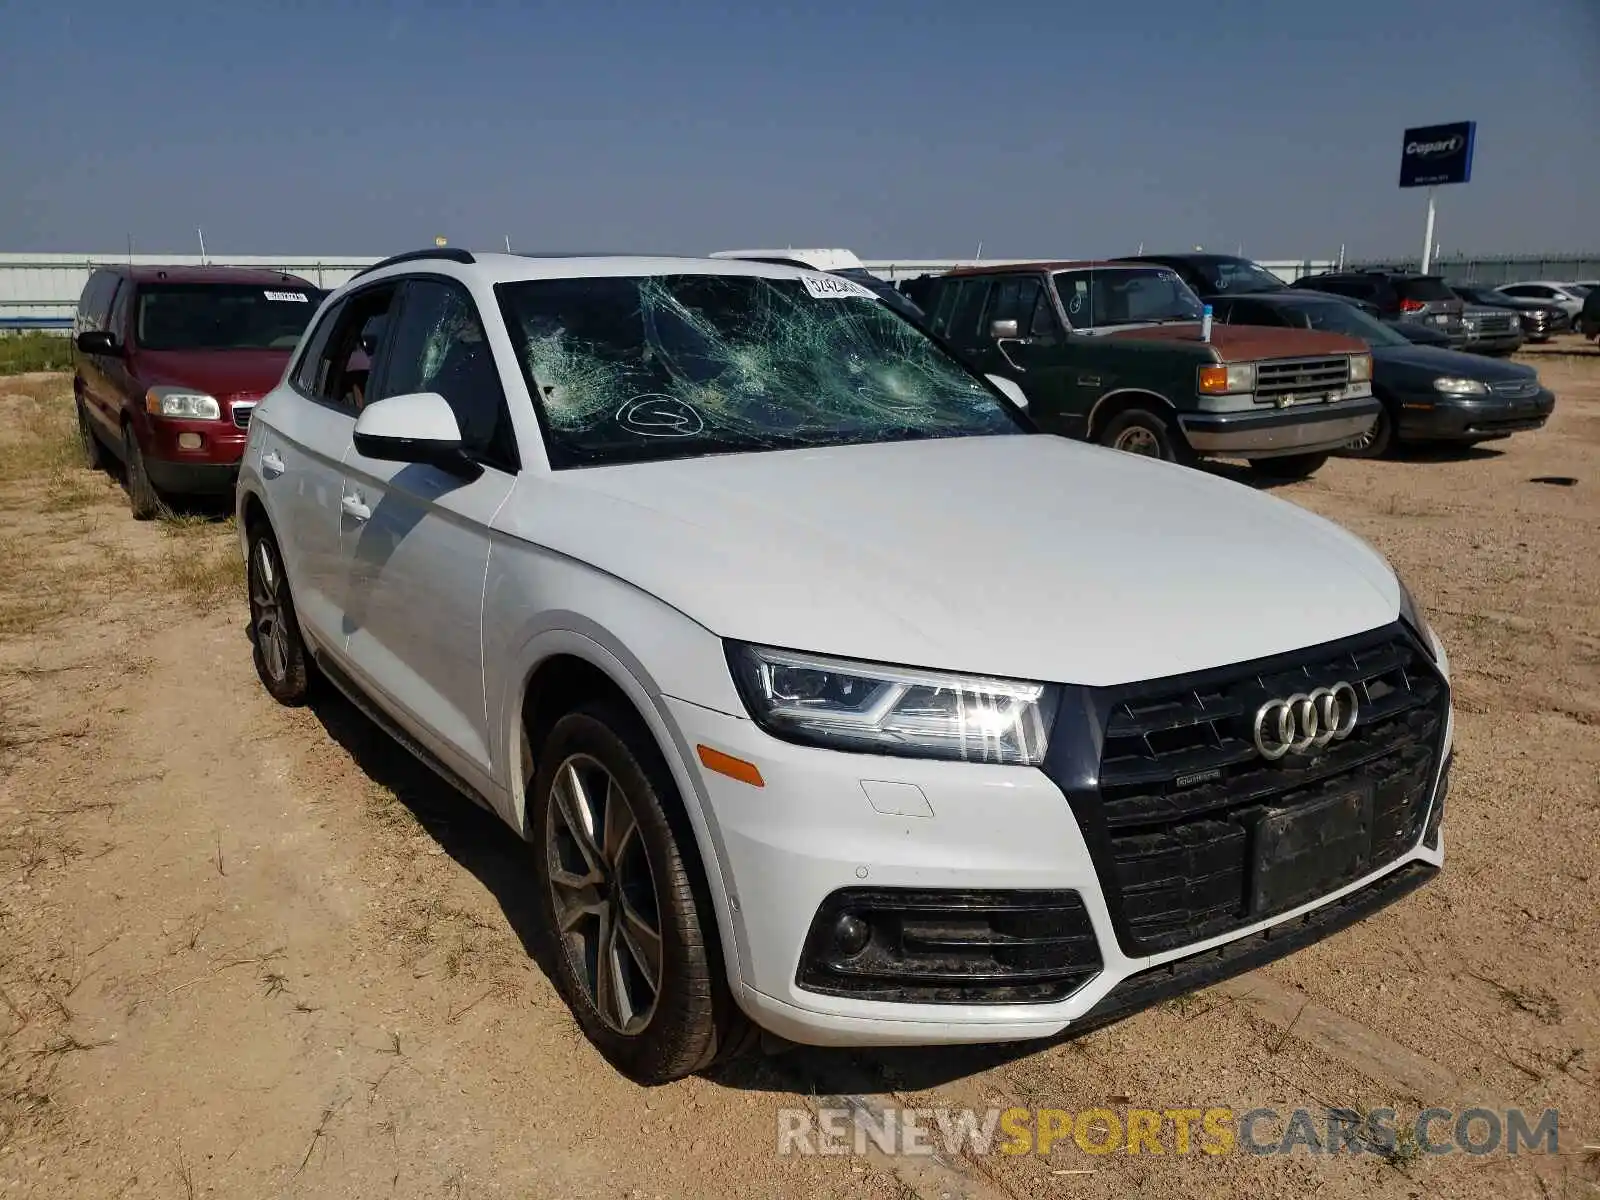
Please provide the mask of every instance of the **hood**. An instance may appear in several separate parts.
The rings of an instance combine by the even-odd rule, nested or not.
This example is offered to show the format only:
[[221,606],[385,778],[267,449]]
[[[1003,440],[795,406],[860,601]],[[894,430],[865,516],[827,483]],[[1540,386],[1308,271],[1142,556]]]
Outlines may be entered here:
[[1468,378],[1488,383],[1519,381],[1538,376],[1537,372],[1528,366],[1489,357],[1421,344],[1408,344],[1404,346],[1374,346],[1372,350],[1376,374],[1381,375],[1394,371],[1433,377],[1445,375]]
[[[1366,352],[1366,343],[1347,336],[1325,332],[1261,326],[1229,325],[1213,323],[1211,344],[1221,362],[1238,362],[1276,358],[1308,357]],[[1200,341],[1200,324],[1187,322],[1113,331],[1100,335],[1109,340],[1160,340],[1186,342],[1203,348],[1205,344]]]
[[1302,508],[1199,471],[1038,434],[732,455],[562,471],[530,479],[533,494],[509,507],[498,523],[508,531],[634,584],[724,637],[880,662],[1067,683],[1107,685],[1166,676],[1283,652],[1382,626],[1398,615],[1398,586],[1386,562],[1362,541]]
[[136,351],[136,367],[143,385],[166,384],[183,385],[218,396],[259,396],[274,388],[282,377],[294,350],[254,350]]

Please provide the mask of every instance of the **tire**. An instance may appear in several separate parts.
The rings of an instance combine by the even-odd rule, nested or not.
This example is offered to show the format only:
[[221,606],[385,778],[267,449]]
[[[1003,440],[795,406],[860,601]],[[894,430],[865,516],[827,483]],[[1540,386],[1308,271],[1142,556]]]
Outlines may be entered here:
[[247,586],[250,617],[249,633],[256,672],[267,692],[281,704],[294,708],[305,704],[309,690],[308,656],[298,623],[278,544],[269,526],[262,520],[251,525],[247,540]]
[[1163,417],[1149,410],[1134,408],[1125,411],[1112,418],[1101,430],[1095,440],[1104,447],[1189,465],[1196,459],[1183,436]]
[[1330,453],[1311,453],[1249,460],[1251,470],[1267,479],[1286,481],[1302,480],[1310,477],[1328,461]]
[[[657,1085],[679,1079],[746,1048],[752,1028],[728,992],[710,901],[696,882],[686,848],[693,840],[669,771],[647,729],[623,704],[596,700],[556,720],[539,751],[527,801],[540,932],[555,983],[586,1036],[617,1070],[641,1085]],[[603,975],[596,966],[603,959],[614,967]]]
[[81,449],[82,463],[88,470],[102,470],[108,465],[110,456],[109,452],[93,429],[81,399],[75,403]]
[[1340,452],[1345,457],[1368,459],[1381,459],[1389,453],[1394,443],[1394,422],[1387,405],[1384,405],[1368,434],[1347,444]]
[[149,478],[137,438],[131,425],[123,426],[124,456],[131,513],[135,520],[148,520],[158,515],[164,508],[163,501]]

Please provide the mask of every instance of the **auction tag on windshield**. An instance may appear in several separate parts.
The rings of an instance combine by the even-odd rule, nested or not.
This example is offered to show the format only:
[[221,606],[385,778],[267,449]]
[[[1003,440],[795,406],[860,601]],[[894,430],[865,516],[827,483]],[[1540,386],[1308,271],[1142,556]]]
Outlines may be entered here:
[[871,290],[853,281],[836,276],[826,275],[804,275],[801,281],[812,298],[856,298],[877,299]]
[[305,293],[282,291],[269,291],[263,291],[266,298],[273,301],[309,303],[309,298]]

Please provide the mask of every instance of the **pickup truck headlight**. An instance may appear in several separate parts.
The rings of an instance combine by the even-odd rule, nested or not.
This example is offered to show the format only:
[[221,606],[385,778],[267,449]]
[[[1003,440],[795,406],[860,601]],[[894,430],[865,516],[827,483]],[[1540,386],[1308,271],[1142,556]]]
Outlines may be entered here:
[[1199,371],[1198,388],[1202,394],[1216,395],[1252,392],[1256,384],[1255,364],[1249,363],[1235,364],[1202,366]]
[[772,735],[791,741],[840,750],[1014,765],[1037,765],[1043,761],[1058,700],[1058,690],[1043,684],[902,668],[730,642],[726,649],[733,677],[751,717]]
[[1433,387],[1438,391],[1445,393],[1467,395],[1486,394],[1488,390],[1487,386],[1481,381],[1456,377],[1438,377],[1433,382]]
[[1349,367],[1349,382],[1371,382],[1373,362],[1371,354],[1357,354],[1351,356]]
[[220,404],[216,398],[206,393],[180,387],[159,386],[149,389],[146,398],[146,408],[148,413],[159,416],[181,418],[218,420],[221,415]]

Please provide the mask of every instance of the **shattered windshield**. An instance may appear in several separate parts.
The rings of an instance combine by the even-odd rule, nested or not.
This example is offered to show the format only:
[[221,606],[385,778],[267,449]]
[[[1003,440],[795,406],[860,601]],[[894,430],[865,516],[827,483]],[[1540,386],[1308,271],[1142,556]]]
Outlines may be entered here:
[[682,274],[657,276],[554,279],[501,284],[495,289],[530,390],[540,410],[554,468],[722,453],[1026,432],[1026,426],[989,386],[854,282],[829,276],[777,279],[743,275]]

